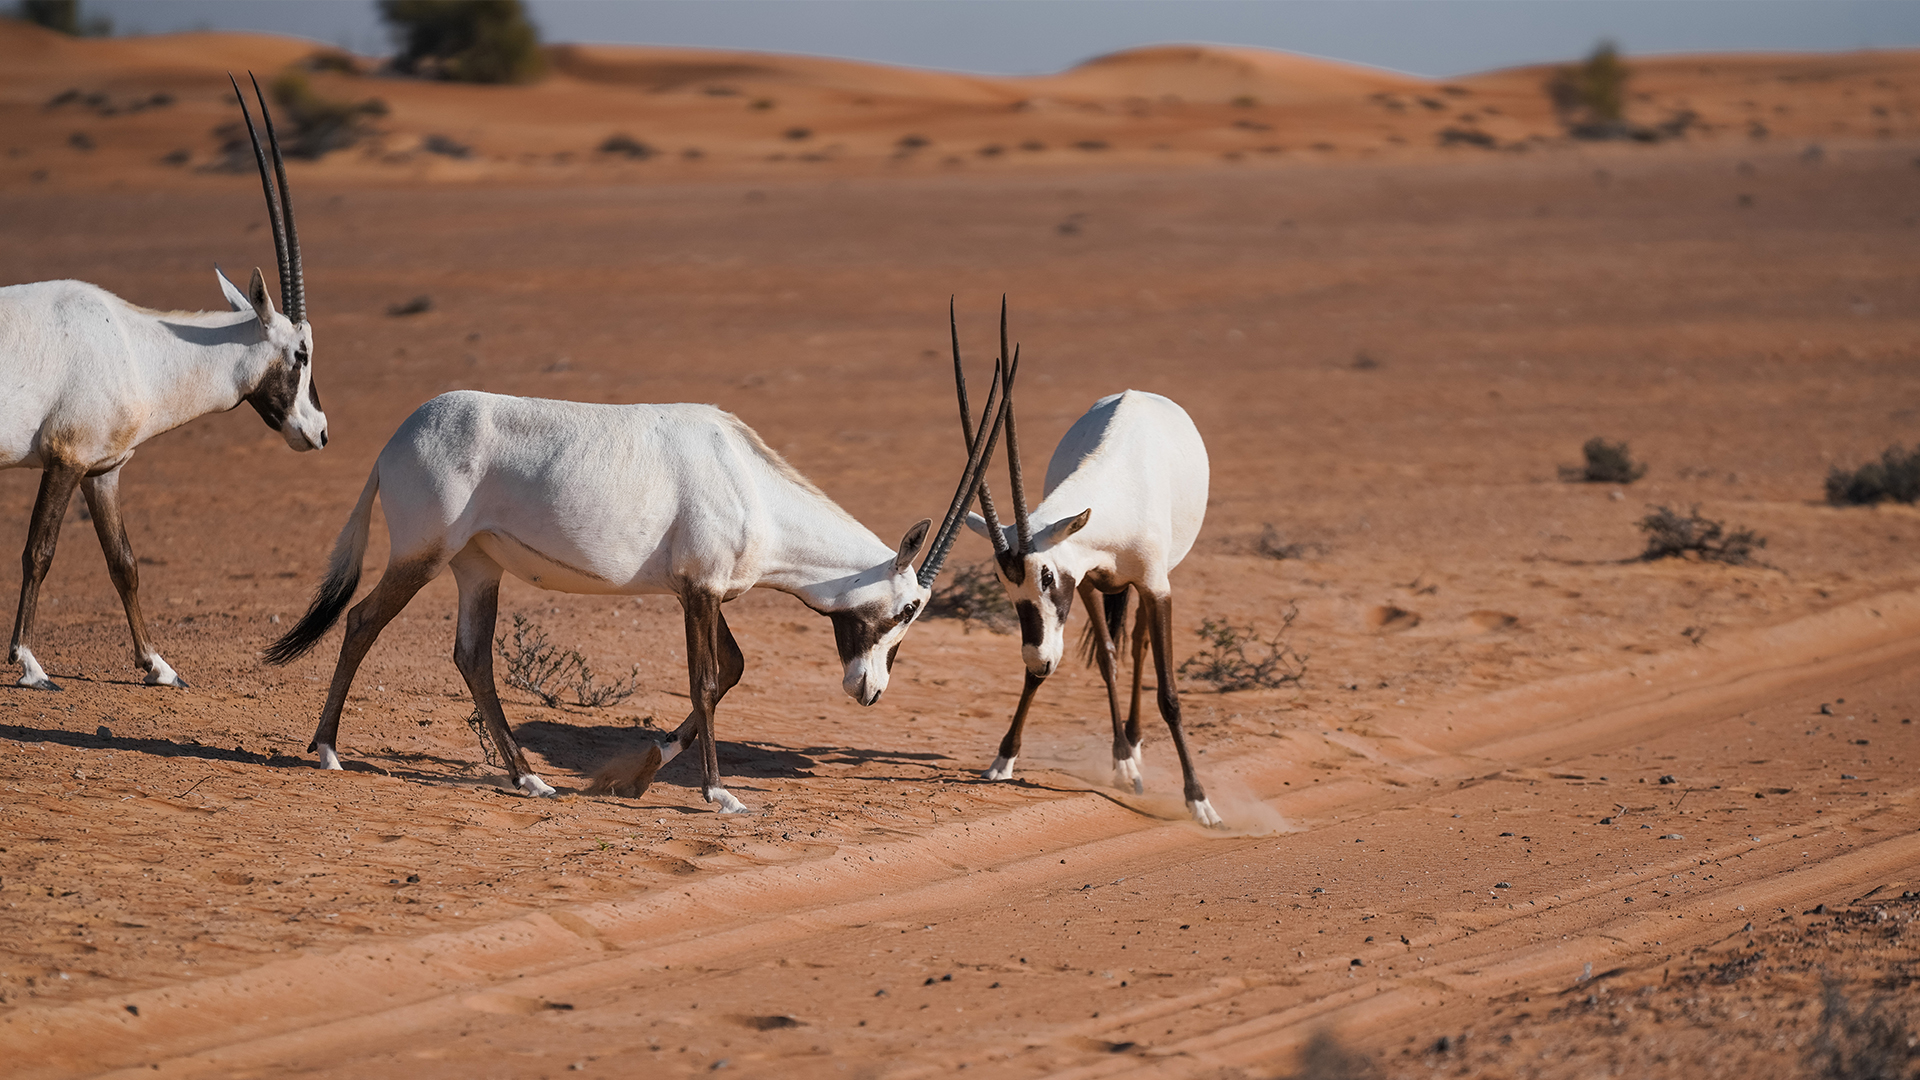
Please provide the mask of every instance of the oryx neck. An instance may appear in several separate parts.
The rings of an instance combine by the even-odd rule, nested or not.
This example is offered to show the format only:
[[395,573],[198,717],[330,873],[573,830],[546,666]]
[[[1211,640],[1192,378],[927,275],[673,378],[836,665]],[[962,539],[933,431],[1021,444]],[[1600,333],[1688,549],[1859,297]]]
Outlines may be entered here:
[[234,408],[259,385],[279,351],[266,339],[257,316],[250,312],[169,312],[154,315],[159,333],[150,359],[156,384],[168,386],[167,411],[172,427],[198,416]]

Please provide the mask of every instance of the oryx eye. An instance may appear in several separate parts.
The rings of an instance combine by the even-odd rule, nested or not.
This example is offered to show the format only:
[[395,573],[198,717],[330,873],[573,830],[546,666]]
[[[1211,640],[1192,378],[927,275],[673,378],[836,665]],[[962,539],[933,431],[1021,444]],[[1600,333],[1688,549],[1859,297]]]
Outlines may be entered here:
[[1040,572],[1040,582],[1043,591],[1052,591],[1055,586],[1055,580],[1054,575],[1050,568],[1043,566]]
[[296,364],[302,366],[308,363],[309,359],[309,354],[308,350],[304,345],[296,349],[295,356]]
[[901,612],[896,621],[900,624],[910,623],[916,614],[919,607],[918,600],[908,604]]

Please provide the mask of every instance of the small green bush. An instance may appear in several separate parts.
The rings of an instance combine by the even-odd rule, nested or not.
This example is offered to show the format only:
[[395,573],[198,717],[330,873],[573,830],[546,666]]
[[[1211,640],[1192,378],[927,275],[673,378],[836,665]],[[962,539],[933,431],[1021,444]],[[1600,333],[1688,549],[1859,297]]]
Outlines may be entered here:
[[1583,446],[1584,466],[1561,466],[1559,471],[1562,481],[1577,482],[1628,484],[1642,477],[1646,471],[1646,465],[1632,460],[1627,442],[1613,443],[1597,436],[1588,440]]
[[1920,443],[1907,451],[1896,444],[1884,451],[1879,461],[1871,461],[1851,471],[1835,465],[1825,480],[1826,500],[1835,506],[1872,505],[1886,500],[1910,504],[1920,501]]
[[1735,565],[1745,565],[1751,562],[1755,552],[1766,547],[1767,539],[1742,526],[1728,533],[1723,522],[1701,517],[1697,503],[1684,516],[1666,506],[1650,507],[1651,512],[1636,524],[1647,536],[1648,546],[1639,558],[1643,561],[1692,556],[1700,560]]
[[1547,93],[1563,123],[1576,132],[1583,125],[1605,126],[1623,124],[1629,69],[1621,60],[1616,46],[1611,41],[1601,41],[1582,63],[1556,69],[1546,86]]
[[546,58],[539,46],[539,36],[519,0],[380,0],[379,11],[401,44],[393,65],[400,73],[453,81],[484,83],[518,83],[532,81],[544,73]]

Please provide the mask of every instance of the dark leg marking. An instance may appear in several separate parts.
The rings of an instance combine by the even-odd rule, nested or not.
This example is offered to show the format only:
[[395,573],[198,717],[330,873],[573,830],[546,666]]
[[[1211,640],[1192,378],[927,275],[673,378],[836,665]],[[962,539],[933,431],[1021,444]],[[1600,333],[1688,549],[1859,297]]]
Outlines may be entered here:
[[1021,697],[1009,729],[1000,744],[999,758],[1010,761],[1018,756],[1021,746],[1023,733],[1030,707],[1038,689],[1044,681],[1044,677],[1033,675],[1030,671],[1025,673],[1025,680]]
[[[147,632],[140,600],[137,561],[132,551],[120,510],[118,484],[120,473],[117,469],[83,479],[80,486],[90,512],[111,579],[122,601],[133,642],[136,666],[152,676],[160,659]],[[183,687],[187,684],[175,675],[171,684]]]
[[32,515],[27,542],[22,555],[22,579],[20,599],[9,654],[10,661],[22,663],[26,669],[20,684],[40,689],[59,689],[31,660],[30,639],[37,609],[38,592],[54,556],[62,520],[75,488],[81,482],[83,470],[77,466],[51,465],[44,470]]
[[436,577],[445,564],[444,556],[435,550],[423,556],[414,556],[405,561],[390,563],[372,591],[348,612],[341,650],[324,708],[309,750],[315,750],[322,744],[337,748],[338,724],[350,686],[359,666],[382,630],[406,605],[419,589]]
[[498,697],[493,668],[493,639],[497,621],[498,595],[502,569],[490,558],[470,544],[450,562],[459,591],[459,616],[453,660],[467,685],[485,727],[507,769],[510,781],[518,787],[533,771],[513,737]]
[[1150,622],[1150,637],[1156,672],[1158,707],[1167,725],[1182,768],[1185,799],[1190,803],[1201,802],[1207,798],[1196,776],[1181,724],[1181,711],[1170,652],[1172,609],[1171,596],[1154,596],[1142,591],[1143,610],[1141,615]]
[[[609,794],[624,797],[638,797],[648,790],[657,772],[669,760],[656,745],[637,755],[630,754],[614,760],[596,771],[586,792],[590,794]],[[744,672],[744,657],[722,614],[718,618],[720,637],[720,691],[715,703],[738,683]],[[698,710],[691,712],[676,730],[669,745],[675,757],[693,747],[701,735]]]
[[[1117,650],[1105,616],[1103,595],[1090,584],[1083,583],[1078,590],[1089,618],[1094,638],[1094,655],[1106,688],[1113,733],[1112,755],[1116,765],[1115,786],[1122,786],[1121,761],[1132,762],[1138,738],[1129,739],[1120,710],[1117,681]],[[1136,794],[1144,789],[1138,775],[1128,777]]]

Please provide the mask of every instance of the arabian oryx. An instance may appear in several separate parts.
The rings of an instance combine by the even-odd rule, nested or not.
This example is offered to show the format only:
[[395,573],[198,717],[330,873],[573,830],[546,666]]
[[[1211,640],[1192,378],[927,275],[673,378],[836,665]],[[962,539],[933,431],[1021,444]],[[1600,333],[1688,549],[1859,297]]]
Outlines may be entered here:
[[215,267],[231,312],[162,312],[136,306],[96,286],[76,281],[51,281],[0,288],[0,468],[36,468],[43,471],[22,560],[21,594],[9,657],[24,669],[17,685],[57,691],[30,649],[39,589],[52,561],[62,520],[76,486],[83,493],[132,632],[136,662],[149,685],[187,686],[150,643],[139,602],[137,567],[120,513],[119,471],[144,441],[198,417],[249,402],[295,451],[324,447],[328,429],[311,376],[312,332],[306,317],[301,258],[283,163],[267,105],[254,83],[272,149],[273,177],[242,97],[275,238],[283,312],[275,310],[257,267],[244,294]]
[[[982,515],[968,514],[966,525],[992,542],[999,576],[1018,614],[1026,672],[1024,687],[1010,727],[985,779],[1011,778],[1028,712],[1038,688],[1062,661],[1064,628],[1076,590],[1088,612],[1091,653],[1106,684],[1112,726],[1115,786],[1142,791],[1140,709],[1143,647],[1151,639],[1159,705],[1181,764],[1186,804],[1195,820],[1210,827],[1221,823],[1196,777],[1184,735],[1171,655],[1172,597],[1169,573],[1190,550],[1200,530],[1208,497],[1209,462],[1202,438],[1183,408],[1161,395],[1130,390],[1101,399],[1069,428],[1049,462],[1042,503],[1028,514],[1011,393],[1003,411],[1015,523],[1002,527],[984,479],[977,489]],[[1128,590],[1138,593],[1141,602],[1132,640],[1132,698],[1124,724],[1119,705],[1116,640],[1124,633]],[[962,429],[971,444],[973,436],[963,387],[961,394]],[[1001,356],[1006,358],[1006,309],[1002,299]],[[956,325],[951,336],[956,370],[961,364]]]
[[708,405],[589,404],[459,391],[430,400],[404,422],[382,451],[331,556],[329,571],[302,620],[264,653],[269,663],[284,664],[309,651],[337,619],[357,588],[375,494],[381,496],[390,539],[390,562],[373,591],[349,613],[340,655],[312,745],[327,769],[341,768],[335,749],[340,715],[355,672],[381,630],[423,585],[451,565],[460,596],[454,658],[513,783],[529,795],[552,796],[556,791],[534,774],[508,728],[493,681],[492,644],[503,572],[546,590],[592,594],[674,593],[683,606],[692,711],[671,742],[601,769],[589,792],[639,795],[666,761],[701,743],[703,797],[729,813],[746,808],[720,784],[713,720],[717,704],[742,676],[745,663],[720,606],[756,586],[787,592],[832,621],[847,694],[865,706],[880,699],[902,637],[923,609],[1001,426],[1008,374],[997,378],[966,468],[926,560],[916,575],[912,562],[926,541],[930,519],[910,527],[896,550],[853,519],[732,415]]

